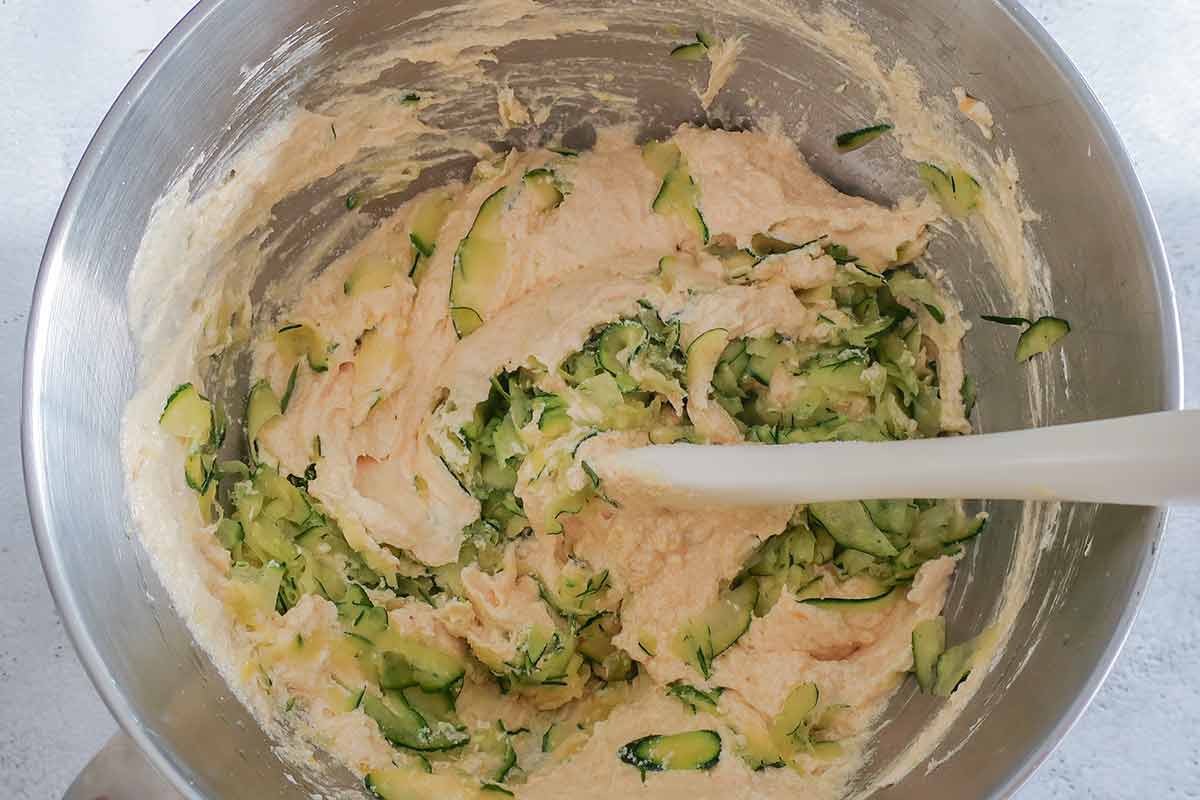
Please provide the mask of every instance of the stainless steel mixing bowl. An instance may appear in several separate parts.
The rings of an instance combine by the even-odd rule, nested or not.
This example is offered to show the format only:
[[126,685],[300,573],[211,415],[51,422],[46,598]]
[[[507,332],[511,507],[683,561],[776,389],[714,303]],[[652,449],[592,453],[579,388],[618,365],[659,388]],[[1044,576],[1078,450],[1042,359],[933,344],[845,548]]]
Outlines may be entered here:
[[[208,0],[201,2],[152,54],[113,107],[83,158],[60,210],[41,266],[27,346],[23,438],[29,502],[45,571],[80,657],[116,718],[164,774],[190,797],[300,798],[308,787],[284,779],[288,770],[187,633],[141,549],[126,503],[119,443],[121,412],[135,388],[135,353],[127,325],[126,279],[153,203],[199,154],[206,154],[198,180],[219,173],[224,160],[286,105],[318,98],[335,55],[414,34],[432,0]],[[1062,358],[1044,363],[1046,424],[1174,408],[1181,404],[1180,351],[1169,276],[1153,219],[1114,130],[1079,76],[1032,18],[1012,0],[863,0],[854,13],[887,52],[904,52],[934,92],[945,93],[962,81],[992,105],[1000,123],[997,145],[1017,154],[1028,199],[1044,216],[1036,231],[1052,275],[1055,308],[1075,324]],[[947,736],[937,755],[962,747],[932,772],[920,769],[879,797],[999,797],[1011,794],[1068,731],[1109,669],[1128,631],[1151,572],[1165,513],[1156,509],[1079,506],[1064,509],[1062,529],[1039,560],[1009,648]],[[842,162],[832,158],[829,135],[872,116],[866,95],[831,91],[848,76],[783,27],[737,17],[737,3],[630,4],[615,15],[612,3],[558,2],[568,14],[608,15],[613,31],[505,46],[498,64],[483,62],[521,93],[589,70],[636,95],[644,120],[659,129],[702,116],[678,65],[661,56],[683,29],[714,28],[749,33],[751,48],[712,117],[728,124],[752,116],[745,100],[752,94],[787,123],[808,120],[798,138],[818,169],[841,187],[876,197],[895,196],[901,168],[880,149]],[[1020,504],[993,504],[993,524],[959,574],[951,601],[951,630],[968,634],[989,620],[1012,557]],[[1012,363],[1010,334],[980,329],[971,335],[969,366],[981,381],[980,426],[994,431],[1034,424],[1022,370]],[[969,309],[982,309],[998,287],[980,254],[946,238],[934,250]],[[930,714],[934,704],[906,688],[896,697],[879,738],[877,764],[899,751]],[[493,112],[442,106],[443,124],[490,135]],[[245,66],[289,58],[290,70],[266,82],[245,82]],[[420,82],[421,66],[399,62],[380,81],[402,86]],[[547,125],[562,125],[578,110],[567,105]]]

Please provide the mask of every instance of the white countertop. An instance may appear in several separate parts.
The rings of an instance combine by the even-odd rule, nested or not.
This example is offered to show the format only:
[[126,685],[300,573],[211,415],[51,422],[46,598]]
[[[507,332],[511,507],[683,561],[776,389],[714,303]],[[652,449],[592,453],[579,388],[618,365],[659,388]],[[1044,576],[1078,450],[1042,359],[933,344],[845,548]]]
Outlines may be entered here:
[[[0,449],[0,517],[7,522],[0,534],[0,799],[45,800],[58,797],[88,759],[116,728],[83,672],[57,618],[35,551],[22,486],[18,429],[22,351],[30,297],[45,238],[72,171],[105,111],[152,47],[189,8],[192,0],[0,0],[0,154],[0,376],[0,415],[10,430]],[[1200,97],[1195,88],[1200,69],[1200,4],[1195,0],[1164,0],[1143,6],[1130,0],[1026,0],[1026,4],[1057,38],[1100,96],[1128,145],[1161,226],[1172,264],[1183,325],[1188,395],[1194,402],[1200,388]],[[1200,764],[1196,742],[1200,712],[1200,509],[1175,513],[1143,610],[1116,668],[1075,730],[1019,794],[1021,800],[1048,798],[1200,798]]]

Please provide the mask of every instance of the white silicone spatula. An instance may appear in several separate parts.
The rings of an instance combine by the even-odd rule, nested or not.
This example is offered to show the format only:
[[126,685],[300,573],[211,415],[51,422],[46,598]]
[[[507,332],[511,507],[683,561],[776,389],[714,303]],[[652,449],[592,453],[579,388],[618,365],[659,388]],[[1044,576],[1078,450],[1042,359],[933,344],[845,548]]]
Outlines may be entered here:
[[889,442],[838,442],[809,444],[712,446],[683,444],[653,446],[616,452],[602,462],[602,475],[632,479],[649,487],[667,503],[692,502],[757,505],[862,499],[948,498],[1080,501],[1132,505],[1200,504],[1200,410],[1166,412],[1002,433]]

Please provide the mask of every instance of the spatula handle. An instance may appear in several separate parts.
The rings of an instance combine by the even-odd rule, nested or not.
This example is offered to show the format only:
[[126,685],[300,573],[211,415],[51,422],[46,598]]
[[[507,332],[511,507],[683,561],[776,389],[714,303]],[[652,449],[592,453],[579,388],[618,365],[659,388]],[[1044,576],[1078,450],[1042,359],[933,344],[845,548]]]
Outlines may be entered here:
[[981,435],[889,442],[839,442],[810,444],[705,446],[684,444],[648,447],[621,453],[621,466],[635,478],[661,487],[676,500],[699,496],[725,503],[744,505],[849,500],[864,498],[952,498],[1077,501],[1135,505],[1200,504],[1200,410],[1155,413],[1083,423]]

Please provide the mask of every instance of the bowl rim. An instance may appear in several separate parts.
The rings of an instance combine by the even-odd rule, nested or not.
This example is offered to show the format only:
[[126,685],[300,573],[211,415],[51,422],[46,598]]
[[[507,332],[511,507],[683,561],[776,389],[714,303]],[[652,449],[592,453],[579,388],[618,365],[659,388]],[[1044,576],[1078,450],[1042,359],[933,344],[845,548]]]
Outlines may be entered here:
[[[116,722],[164,777],[189,799],[205,800],[184,776],[186,763],[149,732],[106,664],[81,616],[79,599],[62,569],[58,543],[50,522],[54,519],[44,471],[44,455],[38,434],[42,427],[42,412],[39,406],[44,350],[42,333],[52,313],[48,299],[73,221],[102,157],[140,97],[177,50],[225,0],[201,0],[177,22],[143,62],[116,99],[92,137],[70,181],[52,225],[36,279],[24,350],[21,420],[21,446],[25,489],[35,542],[46,578],[65,628],[87,674]],[[1093,90],[1067,55],[1034,16],[1015,0],[991,0],[1057,69],[1082,105],[1110,153],[1125,194],[1132,204],[1142,244],[1152,268],[1162,325],[1164,411],[1183,408],[1183,353],[1174,286],[1160,230],[1126,146]],[[1159,507],[1148,558],[1144,559],[1114,633],[1070,706],[1013,773],[993,793],[994,797],[1010,797],[1024,784],[1050,756],[1078,722],[1114,666],[1142,606],[1147,586],[1155,571],[1169,512]]]

